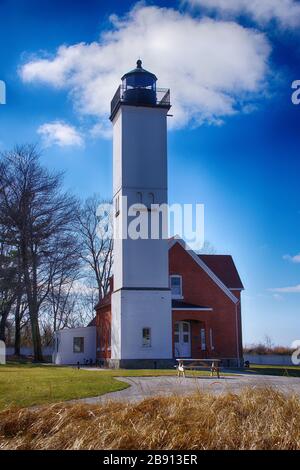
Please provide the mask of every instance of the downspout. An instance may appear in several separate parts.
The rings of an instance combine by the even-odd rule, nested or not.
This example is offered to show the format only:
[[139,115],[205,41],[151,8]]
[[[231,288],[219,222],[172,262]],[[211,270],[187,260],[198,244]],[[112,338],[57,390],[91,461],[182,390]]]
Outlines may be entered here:
[[238,305],[240,304],[240,300],[237,300],[239,301],[235,304],[236,312],[236,335],[237,351],[238,367],[240,367],[240,359],[239,342],[239,337],[238,320]]

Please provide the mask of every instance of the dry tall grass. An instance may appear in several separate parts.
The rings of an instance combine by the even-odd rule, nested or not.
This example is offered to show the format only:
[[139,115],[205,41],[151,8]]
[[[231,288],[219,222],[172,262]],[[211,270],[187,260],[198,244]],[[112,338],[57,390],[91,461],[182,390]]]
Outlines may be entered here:
[[272,389],[245,389],[240,395],[229,393],[218,396],[207,393],[198,393],[192,396],[155,398],[145,400],[137,404],[111,403],[100,405],[68,405],[60,404],[43,407],[37,411],[9,409],[0,413],[0,449],[192,449],[300,449],[300,399],[296,396],[286,396]]

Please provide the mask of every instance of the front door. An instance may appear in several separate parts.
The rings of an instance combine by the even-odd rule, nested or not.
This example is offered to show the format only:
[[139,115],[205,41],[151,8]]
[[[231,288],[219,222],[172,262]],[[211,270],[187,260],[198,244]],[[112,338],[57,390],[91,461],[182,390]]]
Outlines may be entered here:
[[191,335],[190,322],[184,321],[180,321],[175,323],[174,328],[174,347],[175,357],[181,358],[190,357],[191,355]]

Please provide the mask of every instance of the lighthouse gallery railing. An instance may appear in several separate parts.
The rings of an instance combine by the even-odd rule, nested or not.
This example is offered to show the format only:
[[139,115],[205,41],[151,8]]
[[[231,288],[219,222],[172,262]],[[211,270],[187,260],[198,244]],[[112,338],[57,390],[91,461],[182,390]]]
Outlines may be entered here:
[[[169,89],[157,88],[156,91],[156,101],[155,105],[159,107],[170,107],[170,91]],[[116,91],[116,92],[111,102],[111,116],[113,116],[121,103],[125,103],[124,104],[128,103],[129,104],[124,97],[125,88],[120,85]],[[141,106],[146,105],[144,106],[149,106],[149,104],[147,103],[140,102],[137,105]]]

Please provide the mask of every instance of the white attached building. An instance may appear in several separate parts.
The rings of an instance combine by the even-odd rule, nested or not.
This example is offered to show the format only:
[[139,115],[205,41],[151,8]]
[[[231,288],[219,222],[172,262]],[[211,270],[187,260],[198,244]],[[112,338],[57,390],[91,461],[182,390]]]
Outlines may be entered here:
[[66,329],[59,330],[55,332],[55,336],[53,358],[53,363],[58,365],[67,364],[80,364],[82,365],[90,362],[95,363],[96,357],[96,326],[87,326],[89,327]]

